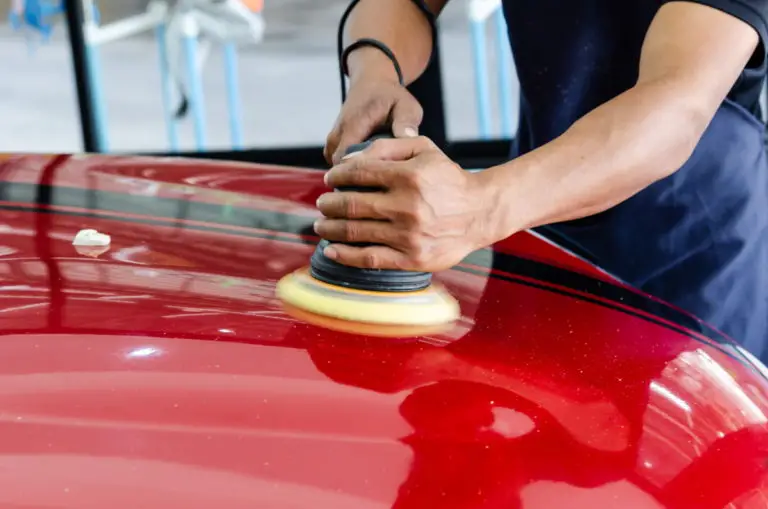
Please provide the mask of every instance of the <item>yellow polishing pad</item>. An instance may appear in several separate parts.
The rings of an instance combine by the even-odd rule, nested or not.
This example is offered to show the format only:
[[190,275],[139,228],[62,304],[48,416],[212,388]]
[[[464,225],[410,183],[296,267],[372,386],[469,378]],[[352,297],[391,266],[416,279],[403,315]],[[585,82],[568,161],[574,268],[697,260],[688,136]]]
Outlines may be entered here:
[[375,324],[341,319],[314,314],[283,302],[283,307],[287,314],[307,323],[328,329],[351,334],[395,338],[412,338],[447,333],[455,322],[435,325],[401,325]]
[[458,302],[439,284],[433,283],[427,289],[411,292],[371,292],[339,287],[327,284],[312,277],[308,268],[303,268],[284,277],[277,284],[276,291],[278,298],[290,306],[318,315],[344,320],[372,324],[403,326],[424,326],[448,324],[460,318],[460,308]]

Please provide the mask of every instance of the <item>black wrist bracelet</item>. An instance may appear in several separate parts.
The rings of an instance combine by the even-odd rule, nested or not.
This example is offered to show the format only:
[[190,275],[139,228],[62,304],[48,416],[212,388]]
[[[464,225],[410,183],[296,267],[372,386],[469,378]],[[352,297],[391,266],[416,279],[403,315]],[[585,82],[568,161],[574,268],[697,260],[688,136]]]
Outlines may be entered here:
[[[343,33],[346,22],[352,11],[360,0],[351,0],[349,5],[341,17],[337,34],[337,48],[340,78],[342,104],[345,102],[347,92],[345,79],[347,75],[346,66],[346,59],[353,49],[356,49],[363,45],[373,46],[384,52],[393,62],[398,72],[399,80],[403,83],[402,71],[392,51],[380,41],[373,39],[362,39],[351,45],[345,50],[343,47]],[[411,0],[413,4],[417,7],[428,20],[431,30],[433,46],[437,38],[437,27],[436,16],[429,8],[424,0]],[[434,55],[434,51],[430,56],[427,65],[431,64]],[[371,41],[364,44],[359,41]],[[360,43],[357,48],[353,48],[354,45]]]
[[401,67],[396,57],[391,49],[386,44],[376,39],[368,38],[364,38],[356,41],[348,46],[343,52],[341,58],[341,65],[342,73],[348,76],[349,72],[347,62],[350,54],[354,51],[362,47],[375,47],[387,56],[394,66],[400,85],[404,85],[404,79]]

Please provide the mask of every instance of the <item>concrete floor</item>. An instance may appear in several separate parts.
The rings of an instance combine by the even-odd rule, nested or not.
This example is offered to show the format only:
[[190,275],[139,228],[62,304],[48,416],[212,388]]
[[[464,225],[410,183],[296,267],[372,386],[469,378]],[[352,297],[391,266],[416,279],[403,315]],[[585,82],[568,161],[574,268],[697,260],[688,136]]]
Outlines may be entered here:
[[[322,144],[339,108],[339,88],[335,52],[335,35],[338,19],[348,0],[266,0],[267,33],[262,45],[241,52],[240,61],[245,145],[257,147]],[[51,42],[30,53],[23,35],[2,26],[0,30],[0,59],[5,70],[0,85],[0,151],[77,151],[81,149],[76,99],[65,27],[59,25]],[[167,143],[161,105],[158,54],[152,37],[139,37],[102,47],[101,58],[108,116],[110,150],[123,152],[167,150]],[[449,135],[455,139],[476,137],[478,132],[469,37],[465,15],[465,0],[454,0],[442,18],[442,42]],[[209,149],[230,148],[222,59],[215,52],[207,63],[204,84],[207,102]],[[182,123],[182,149],[193,149],[192,126],[188,120]],[[516,82],[509,92],[517,99]]]

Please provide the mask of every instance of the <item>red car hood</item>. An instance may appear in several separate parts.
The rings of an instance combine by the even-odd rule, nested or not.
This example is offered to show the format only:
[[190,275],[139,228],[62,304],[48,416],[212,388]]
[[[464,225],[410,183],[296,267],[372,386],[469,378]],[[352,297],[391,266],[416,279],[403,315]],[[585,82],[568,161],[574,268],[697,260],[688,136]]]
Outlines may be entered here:
[[[307,263],[314,246],[314,200],[323,190],[319,171],[171,159],[49,156],[5,156],[0,162],[0,332],[0,508],[95,508],[391,508],[406,509],[553,508],[732,509],[766,507],[768,477],[768,386],[762,368],[716,331],[684,313],[626,287],[582,261],[526,232],[476,254],[454,269],[436,275],[460,300],[464,318],[452,331],[431,337],[386,339],[329,331],[290,318],[273,296],[276,280]],[[78,252],[72,244],[73,235],[87,227],[112,235],[111,249],[103,253]]]

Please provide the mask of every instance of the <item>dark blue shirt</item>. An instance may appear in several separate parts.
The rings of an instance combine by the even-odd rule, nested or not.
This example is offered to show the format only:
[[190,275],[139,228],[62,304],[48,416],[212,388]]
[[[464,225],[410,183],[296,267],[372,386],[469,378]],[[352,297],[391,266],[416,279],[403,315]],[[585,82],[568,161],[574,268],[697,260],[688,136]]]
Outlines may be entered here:
[[[522,95],[519,151],[524,152],[550,141],[561,134],[580,117],[633,86],[637,80],[641,50],[646,33],[654,16],[666,0],[503,0],[504,8]],[[728,96],[755,115],[759,115],[759,94],[765,71],[765,52],[762,45]],[[720,9],[745,21],[757,30],[763,41],[768,40],[768,0],[693,0],[699,3]]]
[[[765,126],[760,120],[759,96],[766,70],[768,0],[692,0],[740,18],[756,30],[762,42],[705,131],[694,152],[682,168],[607,211],[587,218],[541,227],[539,231],[574,252],[590,260],[626,282],[691,313],[731,336],[764,362],[768,364],[768,159],[765,148]],[[638,78],[640,56],[647,29],[666,0],[503,0],[509,35],[521,88],[521,117],[515,150],[518,155],[535,149],[564,133],[579,118],[632,87]]]

